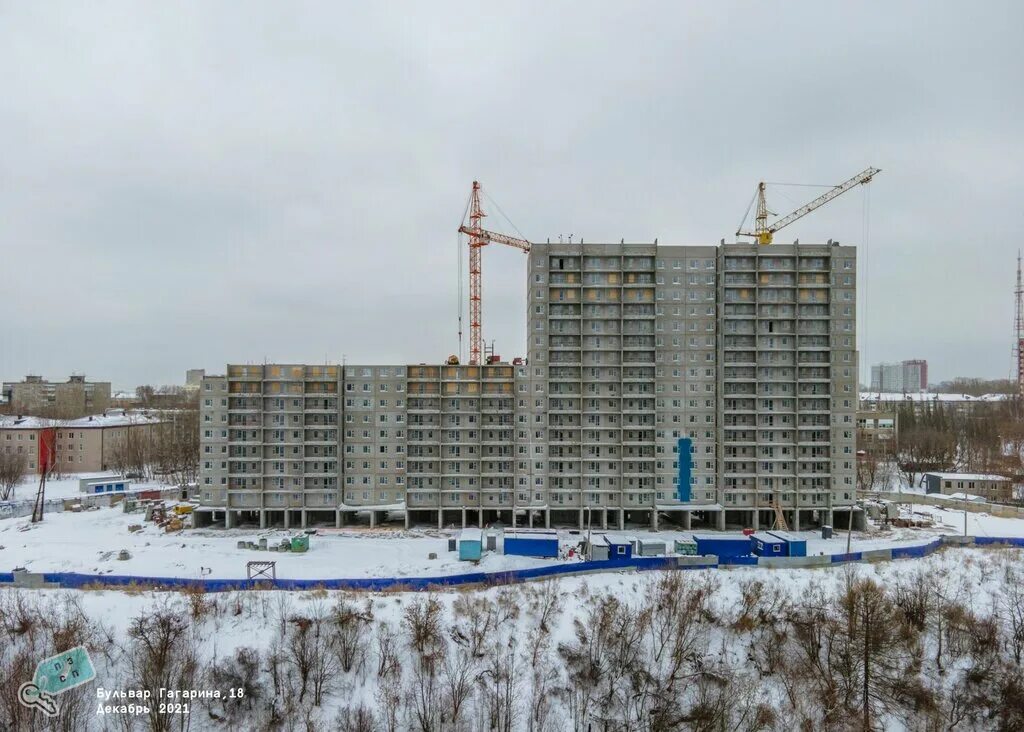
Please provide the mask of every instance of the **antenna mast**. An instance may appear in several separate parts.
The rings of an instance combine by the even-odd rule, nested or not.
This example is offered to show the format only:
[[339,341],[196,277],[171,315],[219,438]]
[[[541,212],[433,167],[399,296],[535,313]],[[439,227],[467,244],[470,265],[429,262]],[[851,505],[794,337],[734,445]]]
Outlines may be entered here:
[[1015,293],[1015,339],[1016,375],[1018,393],[1024,395],[1024,285],[1022,285],[1022,258],[1019,250],[1017,261],[1017,275]]

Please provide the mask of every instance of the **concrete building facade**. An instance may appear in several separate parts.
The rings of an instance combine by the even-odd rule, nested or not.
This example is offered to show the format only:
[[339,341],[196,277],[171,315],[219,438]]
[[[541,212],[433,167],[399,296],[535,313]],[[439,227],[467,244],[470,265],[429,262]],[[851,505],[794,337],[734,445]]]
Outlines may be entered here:
[[202,450],[199,519],[296,526],[319,521],[341,526],[353,513],[368,513],[372,524],[389,510],[404,510],[407,523],[545,525],[611,526],[668,519],[687,528],[693,519],[717,527],[768,524],[777,504],[792,525],[832,522],[834,509],[849,509],[854,499],[856,406],[855,249],[836,245],[657,246],[652,244],[536,243],[528,256],[527,360],[479,365],[431,364],[384,366],[228,365],[225,376],[205,376],[200,392]]
[[66,383],[50,382],[37,375],[30,375],[20,382],[4,382],[2,388],[3,393],[8,403],[8,411],[12,414],[29,414],[60,418],[76,417],[103,412],[110,407],[111,391],[111,382],[88,382],[83,375],[71,375]]

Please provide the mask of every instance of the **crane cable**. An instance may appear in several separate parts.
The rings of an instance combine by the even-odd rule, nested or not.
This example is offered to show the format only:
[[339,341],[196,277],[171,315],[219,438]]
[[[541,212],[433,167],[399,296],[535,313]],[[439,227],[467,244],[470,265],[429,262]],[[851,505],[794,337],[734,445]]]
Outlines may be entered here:
[[481,191],[488,202],[492,204],[495,208],[513,229],[515,230],[519,237],[525,241],[530,241],[518,228],[505,213],[497,202],[488,194],[487,190],[481,187]]
[[[457,285],[457,310],[458,332],[458,356],[461,364],[463,358],[463,316],[464,296],[462,242],[462,234],[456,230]],[[465,224],[469,209],[472,197],[471,192],[466,201],[463,214],[460,220],[460,226]]]

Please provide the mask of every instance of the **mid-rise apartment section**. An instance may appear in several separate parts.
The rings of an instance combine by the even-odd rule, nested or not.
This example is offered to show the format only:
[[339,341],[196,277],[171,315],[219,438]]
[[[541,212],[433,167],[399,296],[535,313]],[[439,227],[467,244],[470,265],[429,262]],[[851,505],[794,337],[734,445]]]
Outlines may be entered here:
[[855,248],[838,246],[776,245],[766,246],[735,244],[719,248],[721,329],[719,367],[721,390],[719,444],[722,452],[719,464],[722,502],[727,510],[747,510],[751,527],[771,519],[771,511],[778,505],[795,530],[812,518],[830,523],[834,507],[852,505],[855,489],[855,419],[857,395]]
[[203,381],[201,519],[292,526],[344,522],[355,513],[368,514],[373,524],[389,511],[403,511],[406,523],[609,526],[666,521],[683,526],[769,525],[780,510],[791,526],[833,522],[833,510],[853,505],[856,385],[854,248],[832,245],[657,246],[653,244],[534,244],[527,260],[527,358],[509,363],[376,366],[229,365],[225,375]]

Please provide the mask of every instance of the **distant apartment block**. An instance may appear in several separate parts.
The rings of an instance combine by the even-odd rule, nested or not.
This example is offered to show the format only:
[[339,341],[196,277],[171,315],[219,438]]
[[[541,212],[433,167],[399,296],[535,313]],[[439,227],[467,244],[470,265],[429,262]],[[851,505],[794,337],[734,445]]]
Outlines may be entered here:
[[871,367],[871,391],[893,393],[916,392],[927,390],[928,382],[928,375],[927,360],[908,360],[898,363],[885,363],[877,364]]
[[528,259],[527,358],[513,363],[368,365],[228,365],[224,376],[205,376],[200,393],[202,456],[198,523],[220,520],[266,526],[340,525],[356,512],[369,513],[372,524],[389,511],[403,510],[407,523],[540,525],[623,526],[628,522],[757,526],[770,525],[778,506],[793,528],[832,522],[836,511],[849,511],[854,501],[856,407],[855,249],[836,245],[771,245],[676,246],[548,243],[534,245]]
[[48,466],[64,473],[94,472],[108,470],[113,466],[117,449],[129,440],[148,440],[162,420],[156,415],[118,411],[70,420],[58,420],[29,416],[0,416],[0,452],[25,454],[29,472],[42,472]]
[[20,382],[4,382],[2,388],[3,394],[9,403],[7,411],[11,414],[39,414],[51,417],[76,417],[92,413],[101,413],[109,407],[111,398],[111,382],[88,382],[83,375],[71,375],[67,382],[50,382],[37,375],[30,375]]

